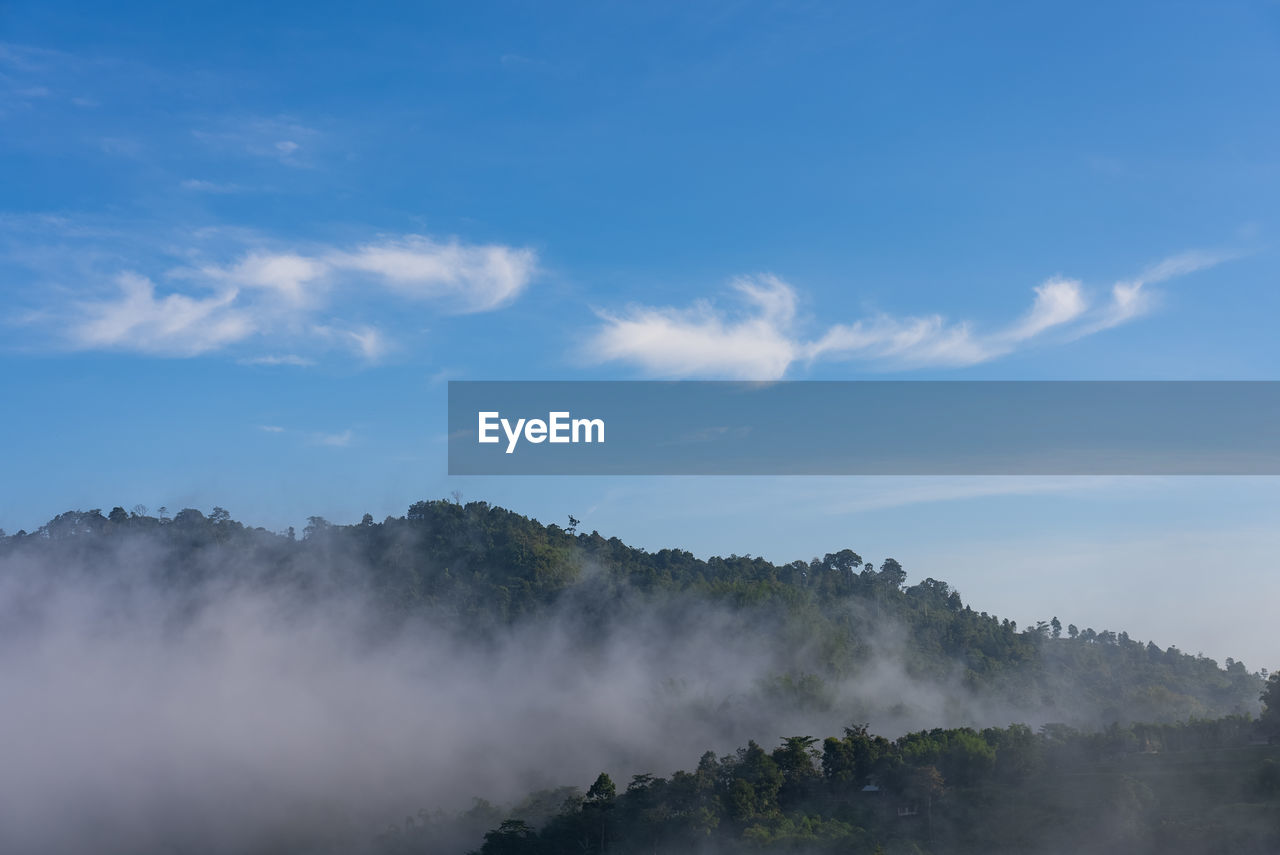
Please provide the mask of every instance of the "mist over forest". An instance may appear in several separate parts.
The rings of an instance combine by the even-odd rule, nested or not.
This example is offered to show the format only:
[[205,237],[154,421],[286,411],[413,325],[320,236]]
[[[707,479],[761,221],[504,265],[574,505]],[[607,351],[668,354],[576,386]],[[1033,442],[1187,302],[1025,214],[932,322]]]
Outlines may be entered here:
[[[69,511],[31,533],[0,536],[0,726],[5,748],[0,780],[0,850],[8,852],[382,852],[737,851],[736,847],[784,851],[997,851],[999,840],[964,837],[955,810],[978,811],[965,792],[1025,791],[1029,777],[1109,774],[1097,792],[1123,792],[1106,803],[1130,805],[1108,841],[1157,840],[1142,811],[1157,811],[1157,791],[1117,765],[1175,749],[1247,752],[1251,793],[1269,801],[1263,692],[1276,681],[1231,658],[1222,663],[1052,615],[1026,628],[974,608],[946,583],[886,557],[865,558],[852,549],[782,565],[745,555],[703,560],[676,548],[651,552],[477,502],[416,502],[404,516],[341,526],[313,516],[303,532],[271,532],[236,522],[228,512]],[[898,824],[865,792],[929,807],[930,831]],[[1274,840],[1251,814],[1247,842]],[[1023,842],[1006,851],[1064,851]]]

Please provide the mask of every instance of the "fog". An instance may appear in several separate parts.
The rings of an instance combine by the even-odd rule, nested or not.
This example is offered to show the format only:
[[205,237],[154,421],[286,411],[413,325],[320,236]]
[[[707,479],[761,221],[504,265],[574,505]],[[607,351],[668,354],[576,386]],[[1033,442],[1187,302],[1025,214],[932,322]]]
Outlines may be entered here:
[[340,562],[317,570],[304,589],[243,564],[180,586],[172,581],[190,569],[165,566],[144,535],[122,539],[109,556],[52,567],[23,552],[10,557],[0,573],[0,851],[52,853],[350,851],[370,843],[379,829],[424,809],[461,810],[478,797],[508,803],[537,788],[588,784],[602,770],[625,782],[631,774],[689,768],[706,749],[725,754],[753,738],[768,746],[791,734],[830,735],[857,721],[891,737],[915,728],[965,724],[998,726],[1049,714],[988,704],[961,689],[958,677],[925,683],[906,676],[899,628],[876,626],[872,654],[856,676],[836,685],[811,678],[813,691],[777,691],[780,679],[802,680],[819,670],[804,638],[784,643],[762,612],[733,611],[693,598],[600,598],[589,576],[540,616],[479,636],[450,621],[389,620]]

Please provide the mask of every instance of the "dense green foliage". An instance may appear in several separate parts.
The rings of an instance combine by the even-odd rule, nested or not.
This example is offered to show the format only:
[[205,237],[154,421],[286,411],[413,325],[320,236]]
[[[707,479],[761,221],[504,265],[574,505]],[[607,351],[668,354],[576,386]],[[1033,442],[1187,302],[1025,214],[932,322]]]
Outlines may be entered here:
[[[694,769],[662,777],[635,774],[622,794],[603,772],[584,796],[570,788],[535,794],[492,824],[477,855],[557,855],[561,853],[740,852],[875,853],[1108,852],[1147,853],[1270,853],[1280,849],[1280,748],[1259,744],[1256,721],[1239,716],[1171,725],[1139,725],[1086,734],[1064,726],[1046,726],[1037,733],[1022,725],[976,731],[969,728],[915,732],[890,742],[859,725],[820,742],[809,736],[787,737],[770,752],[753,742],[727,757],[706,753]],[[437,851],[444,818],[424,816],[384,833],[379,845],[389,855]]]
[[[708,751],[691,771],[634,775],[624,787],[602,772],[585,792],[571,787],[540,791],[509,810],[480,800],[464,815],[420,814],[382,837],[377,847],[385,853],[460,852],[479,845],[479,855],[632,852],[1269,852],[1280,851],[1280,754],[1264,740],[1280,740],[1280,677],[1131,639],[1126,633],[1064,625],[1057,615],[1028,628],[973,609],[946,583],[929,577],[909,585],[906,569],[890,557],[875,565],[851,550],[782,565],[745,555],[704,560],[682,550],[641,551],[612,538],[540,522],[481,502],[416,502],[404,516],[340,526],[313,516],[300,536],[245,526],[224,510],[148,514],[144,508],[64,512],[33,533],[0,534],[0,576],[39,585],[78,577],[194,598],[229,587],[267,588],[301,604],[330,597],[373,604],[380,627],[422,622],[482,645],[520,627],[550,623],[571,637],[575,652],[605,645],[615,628],[638,614],[676,643],[709,615],[726,618],[716,644],[752,643],[778,653],[752,699],[763,711],[820,710],[829,722],[863,720],[841,692],[890,659],[898,678],[925,686],[948,686],[1009,716],[1056,725],[925,729],[889,740],[858,724],[826,739],[796,734],[770,750],[753,741],[726,757]],[[707,718],[723,734],[720,699],[712,698]]]
[[290,584],[302,592],[333,589],[366,591],[389,619],[427,618],[479,639],[513,623],[539,619],[557,607],[571,606],[573,625],[586,644],[631,610],[661,603],[673,624],[685,619],[683,606],[710,603],[747,617],[747,623],[780,650],[803,650],[803,660],[763,689],[819,709],[834,703],[830,683],[855,674],[890,641],[907,674],[923,682],[950,681],[1015,709],[1044,711],[1042,716],[1085,726],[1256,713],[1263,679],[1229,658],[1224,669],[1211,659],[1131,639],[1125,632],[1064,629],[1057,617],[1020,630],[1014,622],[972,609],[948,583],[929,578],[908,586],[906,569],[890,557],[876,567],[851,550],[781,565],[757,557],[732,555],[704,560],[678,548],[647,552],[594,532],[580,534],[480,502],[416,502],[403,517],[338,526],[313,516],[300,537],[243,526],[222,509],[148,515],[144,508],[64,512],[37,531],[0,538],[0,565],[34,561],[51,569],[93,566],[103,572],[129,572],[127,560],[143,543],[169,586],[194,586],[251,576],[254,583]]

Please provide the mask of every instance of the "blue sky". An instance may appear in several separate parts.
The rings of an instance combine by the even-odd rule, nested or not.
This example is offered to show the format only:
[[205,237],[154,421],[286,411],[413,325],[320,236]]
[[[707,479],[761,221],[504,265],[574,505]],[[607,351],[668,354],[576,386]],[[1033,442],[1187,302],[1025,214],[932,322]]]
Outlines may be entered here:
[[979,607],[1025,621],[1051,616],[1280,667],[1280,649],[1249,625],[1280,592],[1274,577],[1280,492],[1272,479],[451,479],[445,474],[444,405],[447,379],[780,378],[807,379],[1278,379],[1276,231],[1280,186],[1280,7],[1273,2],[1194,4],[379,4],[16,4],[0,8],[0,440],[0,527],[31,528],[68,507],[226,507],[243,520],[283,529],[317,513],[338,521],[402,513],[413,500],[461,491],[553,522],[572,512],[588,526],[642,545],[802,559],[850,545],[870,558],[899,557],[912,575],[948,579]]

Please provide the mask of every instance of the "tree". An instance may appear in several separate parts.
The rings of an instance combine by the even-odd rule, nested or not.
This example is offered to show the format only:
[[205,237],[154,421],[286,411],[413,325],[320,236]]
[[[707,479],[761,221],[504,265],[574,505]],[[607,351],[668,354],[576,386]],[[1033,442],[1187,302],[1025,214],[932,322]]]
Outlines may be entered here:
[[1062,631],[1062,624],[1056,615],[1050,620],[1050,625],[1052,632],[1052,637],[1056,639],[1060,638]]
[[821,779],[815,764],[817,753],[812,747],[818,742],[817,738],[809,736],[784,737],[783,744],[773,751],[772,757],[783,777],[783,784],[779,794],[779,802],[784,808],[802,804],[813,796]]
[[1259,720],[1259,725],[1270,741],[1275,742],[1280,740],[1280,672],[1270,674],[1260,698],[1264,704],[1264,709]]
[[308,525],[304,528],[303,539],[308,540],[331,529],[331,523],[321,516],[308,516]]
[[776,762],[755,741],[749,741],[747,748],[738,750],[732,773],[733,781],[730,785],[729,802],[736,819],[747,820],[777,816],[778,811],[777,796],[783,784],[783,775]]
[[184,508],[174,516],[173,523],[180,527],[194,527],[204,523],[205,519],[204,514],[197,509],[191,508]]
[[608,774],[603,771],[589,789],[583,803],[583,813],[598,814],[600,831],[600,851],[605,852],[608,813],[615,807],[616,797],[616,786]]
[[931,765],[912,768],[905,777],[904,795],[917,801],[924,801],[926,810],[926,819],[929,838],[932,839],[933,832],[932,821],[932,801],[945,791],[944,779],[938,769]]
[[524,855],[535,850],[537,836],[535,830],[524,821],[517,819],[508,819],[501,822],[497,829],[487,832],[484,836],[485,841],[480,850],[481,855]]
[[837,553],[824,555],[822,563],[825,569],[839,573],[844,576],[852,576],[855,570],[859,569],[863,563],[861,557],[850,549],[844,549]]
[[907,574],[899,562],[892,558],[888,558],[882,563],[879,575],[881,582],[887,590],[896,590],[900,588],[905,581]]
[[616,786],[607,773],[602,772],[587,792],[586,803],[594,805],[612,805],[616,797]]
[[844,728],[844,739],[828,738],[824,741],[822,764],[823,775],[830,782],[851,790],[860,788],[867,784],[877,763],[891,751],[891,745],[884,737],[870,735],[867,723],[863,723]]

